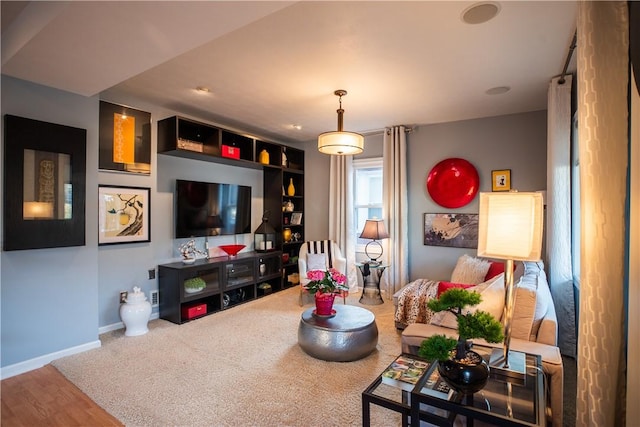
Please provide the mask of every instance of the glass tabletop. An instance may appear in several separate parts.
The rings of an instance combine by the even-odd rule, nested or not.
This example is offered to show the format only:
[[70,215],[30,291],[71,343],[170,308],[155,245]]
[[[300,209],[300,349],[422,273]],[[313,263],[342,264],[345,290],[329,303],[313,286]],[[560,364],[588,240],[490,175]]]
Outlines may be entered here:
[[[435,407],[484,422],[493,424],[519,426],[545,426],[544,410],[545,406],[543,376],[540,356],[526,354],[526,361],[527,371],[523,380],[511,379],[491,374],[486,386],[480,391],[470,396],[465,397],[455,392],[445,393],[438,393],[434,392],[439,383],[439,375],[437,371],[437,364],[432,364],[427,374],[422,376],[411,393],[412,409],[414,414],[419,410],[420,418],[428,421],[430,417],[422,414],[423,410],[422,405],[429,407]],[[485,360],[489,359],[492,349],[475,345],[472,349],[482,355]],[[420,425],[417,418],[411,425]],[[449,425],[447,421],[443,420],[441,425]]]
[[368,264],[370,269],[383,269],[388,268],[390,264],[379,264],[356,262],[355,265],[360,268],[363,267],[364,267],[365,264]]

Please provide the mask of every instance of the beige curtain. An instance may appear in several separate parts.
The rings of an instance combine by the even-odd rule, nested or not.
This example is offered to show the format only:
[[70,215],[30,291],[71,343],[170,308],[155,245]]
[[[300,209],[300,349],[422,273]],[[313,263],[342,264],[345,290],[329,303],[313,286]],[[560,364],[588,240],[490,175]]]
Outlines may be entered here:
[[571,131],[572,122],[571,109],[572,76],[568,75],[562,83],[559,76],[551,80],[548,92],[547,155],[546,246],[546,263],[549,275],[548,280],[558,318],[559,348],[564,355],[576,356],[576,329],[571,250]]
[[330,163],[329,198],[329,238],[338,244],[347,261],[347,275],[350,291],[356,291],[358,282],[355,264],[355,248],[353,222],[353,189],[352,156],[342,156],[332,155]]
[[396,126],[385,130],[383,142],[383,215],[389,235],[386,244],[385,253],[390,266],[386,269],[383,285],[389,297],[408,282],[408,223],[407,216],[408,212],[407,191],[406,130],[404,126]]
[[581,259],[577,378],[576,424],[580,426],[604,426],[625,425],[624,403],[626,396],[624,370],[624,329],[625,211],[628,138],[627,130],[628,116],[628,68],[629,28],[627,2],[578,2],[577,46],[578,58],[578,120],[581,193]]

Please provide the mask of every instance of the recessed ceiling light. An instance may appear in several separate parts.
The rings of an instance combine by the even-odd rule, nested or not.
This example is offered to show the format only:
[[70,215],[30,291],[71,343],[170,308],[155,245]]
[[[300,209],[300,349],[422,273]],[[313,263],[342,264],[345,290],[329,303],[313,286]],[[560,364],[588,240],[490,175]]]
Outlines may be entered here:
[[302,126],[298,124],[295,124],[291,125],[293,129],[297,130],[301,130],[302,128]]
[[462,12],[461,17],[462,21],[468,24],[479,24],[484,23],[494,18],[500,11],[500,4],[496,2],[482,2],[471,5]]
[[508,86],[497,86],[499,87],[494,87],[489,89],[485,91],[486,94],[491,95],[497,95],[506,93],[512,89]]

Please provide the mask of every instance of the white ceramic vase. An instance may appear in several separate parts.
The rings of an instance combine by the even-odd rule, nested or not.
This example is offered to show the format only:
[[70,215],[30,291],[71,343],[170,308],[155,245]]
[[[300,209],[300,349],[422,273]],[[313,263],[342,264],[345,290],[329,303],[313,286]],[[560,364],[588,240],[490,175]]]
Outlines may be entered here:
[[120,316],[126,328],[125,336],[137,336],[145,334],[149,331],[147,326],[152,310],[151,305],[139,288],[134,288],[134,292],[130,292],[127,297],[125,303],[120,305]]

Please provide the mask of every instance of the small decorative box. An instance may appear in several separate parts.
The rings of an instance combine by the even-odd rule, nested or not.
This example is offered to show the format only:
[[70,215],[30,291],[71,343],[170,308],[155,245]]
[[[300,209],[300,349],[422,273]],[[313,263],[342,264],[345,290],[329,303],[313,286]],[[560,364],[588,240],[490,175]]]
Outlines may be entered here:
[[207,314],[207,307],[206,303],[203,304],[199,304],[194,306],[182,307],[182,317],[187,319],[191,319]]
[[222,156],[225,157],[229,158],[238,159],[240,158],[240,149],[237,147],[230,146],[226,145],[222,145]]

